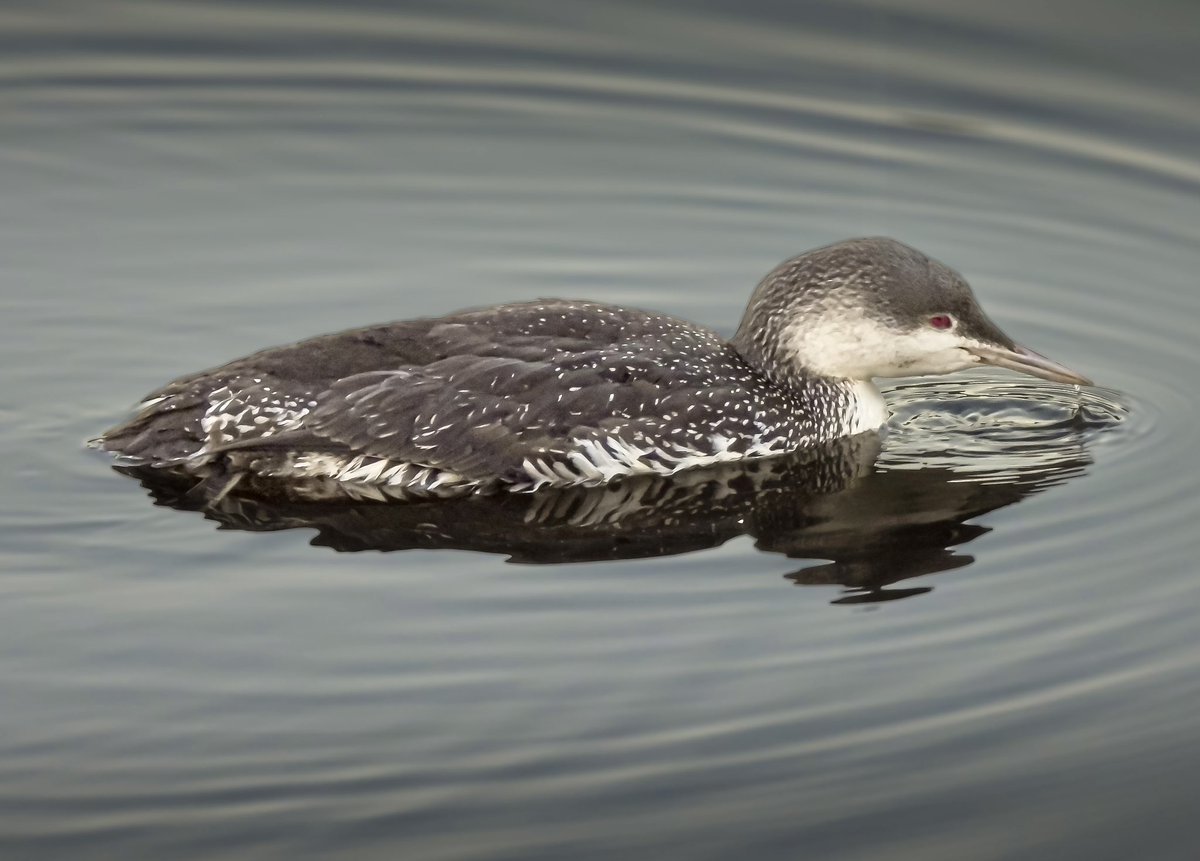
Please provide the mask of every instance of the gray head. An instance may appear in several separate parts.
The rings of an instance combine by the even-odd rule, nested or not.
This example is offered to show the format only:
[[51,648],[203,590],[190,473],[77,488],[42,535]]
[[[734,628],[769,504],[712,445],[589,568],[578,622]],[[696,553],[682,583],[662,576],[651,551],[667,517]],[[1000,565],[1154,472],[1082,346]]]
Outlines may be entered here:
[[1086,378],[1016,343],[987,318],[962,275],[912,248],[887,237],[848,240],[808,252],[778,265],[756,288],[732,343],[744,357],[773,376],[817,375],[852,380],[945,373],[983,364],[1005,367],[1057,382],[1090,384]]

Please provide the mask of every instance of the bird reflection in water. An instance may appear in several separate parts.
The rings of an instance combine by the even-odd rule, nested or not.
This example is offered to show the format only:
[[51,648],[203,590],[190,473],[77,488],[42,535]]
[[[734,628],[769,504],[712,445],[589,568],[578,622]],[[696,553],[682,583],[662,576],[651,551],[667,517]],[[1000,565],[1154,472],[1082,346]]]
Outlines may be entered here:
[[[1061,426],[1058,433],[1038,439],[1038,444],[971,458],[969,468],[945,450],[917,452],[904,449],[905,434],[882,455],[881,437],[869,433],[775,458],[683,472],[670,477],[640,476],[597,487],[573,487],[429,501],[396,502],[323,500],[320,484],[284,486],[246,482],[220,500],[197,492],[192,481],[153,469],[116,468],[139,479],[159,505],[201,512],[225,528],[259,532],[309,527],[318,531],[311,544],[345,552],[443,548],[505,554],[515,563],[548,564],[656,557],[715,547],[735,537],[749,534],[759,550],[813,562],[785,576],[796,585],[838,585],[844,590],[834,603],[853,604],[886,601],[927,593],[930,586],[896,587],[905,580],[968,566],[974,558],[959,549],[991,528],[969,521],[1083,473],[1091,462],[1079,432]],[[927,445],[945,443],[945,437],[917,435]]]

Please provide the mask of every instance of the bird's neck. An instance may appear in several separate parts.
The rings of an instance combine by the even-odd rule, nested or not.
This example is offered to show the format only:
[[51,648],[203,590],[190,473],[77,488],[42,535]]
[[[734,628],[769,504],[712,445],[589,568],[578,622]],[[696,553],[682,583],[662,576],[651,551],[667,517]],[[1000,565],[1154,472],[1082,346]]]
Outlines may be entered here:
[[797,363],[793,356],[762,349],[759,339],[739,339],[736,335],[730,344],[744,360],[775,385],[793,392],[804,404],[822,405],[835,417],[828,424],[832,437],[845,436],[878,429],[887,422],[890,412],[879,390],[870,379],[853,379],[819,374]]

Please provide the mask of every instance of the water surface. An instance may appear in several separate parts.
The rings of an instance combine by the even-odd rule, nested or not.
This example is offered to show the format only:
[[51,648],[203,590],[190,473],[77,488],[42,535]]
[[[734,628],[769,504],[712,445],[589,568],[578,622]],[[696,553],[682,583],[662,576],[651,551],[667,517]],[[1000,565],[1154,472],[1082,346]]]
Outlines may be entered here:
[[[1200,209],[1200,11],[1192,4],[875,2],[776,4],[190,3],[8,3],[0,14],[0,232],[3,393],[0,612],[0,855],[6,858],[700,858],[945,859],[1195,857],[1194,799],[1200,788],[1200,649],[1195,440]],[[1092,376],[1102,387],[1083,393],[997,373],[892,383],[893,423],[880,448],[816,500],[767,475],[759,493],[714,505],[712,489],[640,489],[644,497],[569,499],[495,512],[435,513],[457,541],[386,545],[397,526],[341,513],[311,547],[313,523],[207,517],[161,505],[79,447],[162,381],[261,347],[347,326],[555,294],[657,308],[731,333],[754,282],[784,257],[839,238],[891,234],[964,271],[992,317],[1016,338]],[[693,524],[653,549],[633,527],[674,513]],[[611,552],[613,523],[626,530],[622,553]]]

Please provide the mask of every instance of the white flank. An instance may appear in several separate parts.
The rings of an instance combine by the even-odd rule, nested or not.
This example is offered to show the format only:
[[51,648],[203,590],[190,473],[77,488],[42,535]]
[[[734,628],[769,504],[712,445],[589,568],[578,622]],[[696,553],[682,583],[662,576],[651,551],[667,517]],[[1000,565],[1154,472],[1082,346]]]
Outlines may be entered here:
[[578,449],[567,454],[566,461],[525,458],[523,467],[531,482],[525,489],[531,490],[546,486],[597,485],[623,475],[671,475],[684,470],[721,463],[785,453],[789,450],[785,437],[758,438],[743,452],[730,450],[734,440],[722,434],[714,434],[708,439],[714,448],[707,452],[684,446],[658,447],[639,447],[615,437],[580,441]]

